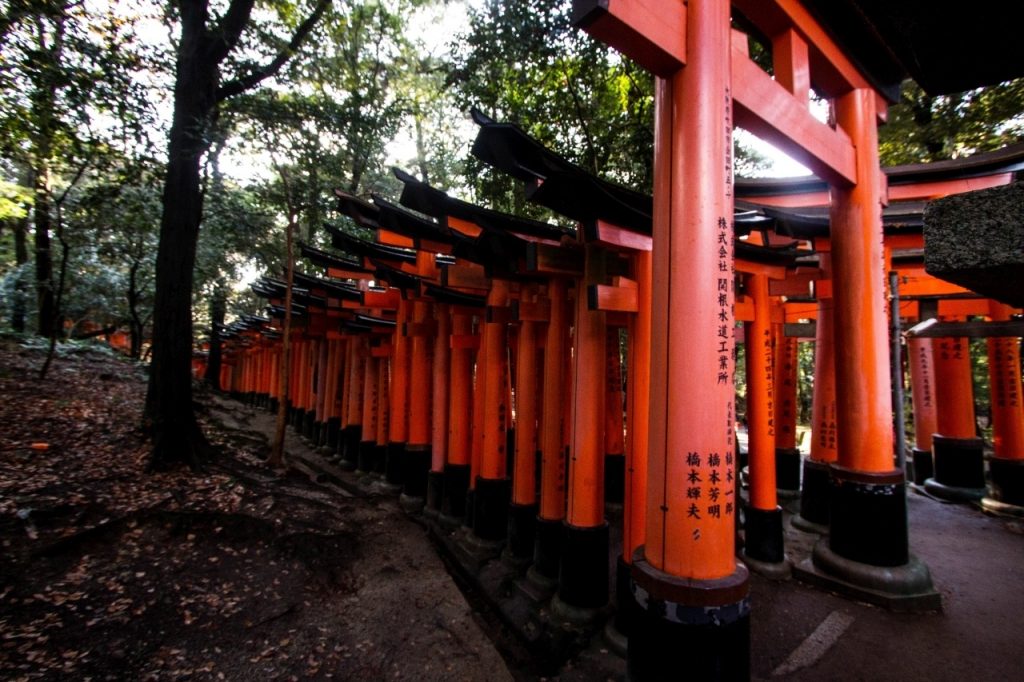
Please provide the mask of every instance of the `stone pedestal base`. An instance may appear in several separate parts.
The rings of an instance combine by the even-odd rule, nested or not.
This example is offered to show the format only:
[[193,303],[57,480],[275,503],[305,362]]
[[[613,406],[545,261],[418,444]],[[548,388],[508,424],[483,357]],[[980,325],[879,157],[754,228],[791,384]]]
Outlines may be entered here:
[[658,571],[647,563],[641,546],[632,561],[633,593],[640,610],[635,630],[630,635],[627,658],[628,679],[635,681],[692,679],[697,680],[746,680],[750,678],[750,606],[748,594],[748,570],[738,563],[734,574],[715,580],[687,580]]

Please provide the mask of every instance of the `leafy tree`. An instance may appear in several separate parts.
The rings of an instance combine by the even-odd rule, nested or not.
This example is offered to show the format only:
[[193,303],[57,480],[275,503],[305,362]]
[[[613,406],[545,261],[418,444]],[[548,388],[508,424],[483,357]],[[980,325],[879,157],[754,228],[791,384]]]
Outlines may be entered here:
[[57,225],[55,196],[67,196],[66,182],[81,175],[101,155],[106,144],[100,118],[114,116],[123,132],[131,126],[137,138],[148,118],[140,113],[140,84],[133,76],[142,65],[131,20],[111,4],[104,9],[86,3],[57,0],[25,0],[8,4],[0,18],[0,45],[4,58],[0,64],[0,150],[9,162],[29,169],[28,183],[31,187],[39,334],[54,336],[59,330],[51,236]]
[[879,129],[881,161],[885,166],[944,160],[997,149],[1007,144],[1024,141],[1024,79],[1017,79],[986,88],[981,88],[951,95],[931,96],[910,80],[903,84],[899,103],[890,107],[888,123]]
[[[450,75],[457,102],[464,111],[474,105],[500,120],[519,123],[533,136],[593,173],[650,191],[653,142],[653,80],[647,72],[570,25],[570,1],[526,0],[513,3],[487,3],[470,11],[470,30],[456,40]],[[507,210],[530,212],[509,178],[500,174],[484,172],[477,160],[467,159],[467,171],[478,197]]]
[[331,0],[317,0],[304,16],[293,3],[277,2],[267,6],[277,21],[258,22],[252,18],[255,0],[233,0],[216,16],[208,0],[180,0],[172,5],[181,32],[177,40],[173,119],[169,137],[156,273],[153,355],[144,418],[153,439],[152,468],[163,468],[180,461],[198,468],[208,446],[192,410],[190,367],[192,345],[191,284],[203,207],[200,164],[211,143],[211,129],[224,102],[254,88],[278,72],[297,51],[328,8]]

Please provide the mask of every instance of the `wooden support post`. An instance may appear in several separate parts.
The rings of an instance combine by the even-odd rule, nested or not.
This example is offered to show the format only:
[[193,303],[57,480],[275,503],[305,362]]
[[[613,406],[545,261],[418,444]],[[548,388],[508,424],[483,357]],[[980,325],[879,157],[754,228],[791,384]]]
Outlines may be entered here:
[[606,332],[605,351],[606,355],[605,372],[606,394],[604,434],[604,474],[605,484],[604,489],[605,503],[610,504],[622,504],[624,500],[625,468],[624,402],[620,348],[620,328],[609,326]]
[[868,88],[855,88],[835,99],[836,123],[849,137],[855,150],[855,185],[831,187],[831,236],[833,279],[835,364],[839,464],[832,465],[829,515],[830,535],[817,543],[807,569],[823,581],[840,581],[858,592],[860,597],[888,604],[898,599],[914,608],[933,608],[938,602],[927,567],[909,553],[905,475],[895,464],[883,235],[881,211],[885,189],[878,158],[877,128],[877,94]]
[[573,330],[571,421],[566,515],[564,527],[564,544],[557,597],[552,604],[553,610],[563,616],[589,615],[572,613],[559,607],[565,605],[579,609],[590,610],[602,608],[608,602],[608,554],[609,532],[604,516],[605,405],[607,400],[605,312],[589,308],[585,286],[599,283],[604,277],[603,263],[595,245],[586,245],[585,277],[577,283]]
[[509,283],[495,278],[488,296],[487,309],[481,339],[481,350],[477,369],[478,379],[482,384],[481,447],[480,463],[474,489],[473,532],[478,539],[488,542],[503,542],[507,534],[507,516],[511,493],[511,482],[507,476],[507,430],[509,406],[507,402],[508,371],[507,312]]
[[928,491],[945,499],[966,501],[982,499],[985,492],[983,442],[978,438],[975,416],[969,340],[965,337],[936,339],[934,358],[936,378],[936,431],[932,439],[934,476],[924,482]]
[[780,496],[791,498],[799,496],[800,487],[801,455],[797,445],[798,383],[798,357],[799,339],[795,337],[786,337],[783,332],[783,325],[780,321],[772,326],[775,343],[774,396],[775,411],[774,416],[776,439],[775,455],[776,485]]
[[347,470],[355,470],[358,463],[359,445],[362,439],[363,405],[365,374],[365,364],[368,356],[367,339],[363,337],[354,337],[350,343],[348,383],[349,397],[347,419],[347,426],[344,436],[345,441],[344,452],[344,457],[340,465]]
[[820,266],[823,278],[818,282],[815,339],[814,379],[812,398],[811,434],[812,438],[809,457],[803,464],[800,514],[794,517],[793,523],[801,529],[822,534],[828,531],[830,489],[830,466],[838,461],[838,432],[836,398],[835,362],[833,334],[833,300],[831,296],[831,255],[826,242],[820,250]]
[[[990,509],[1012,512],[1018,515],[1024,515],[1024,408],[1021,378],[1020,339],[1015,337],[989,338],[988,343],[994,454],[989,462],[991,483],[989,494],[983,500],[983,505]],[[1015,310],[991,300],[990,315],[992,321],[1007,321]]]
[[412,304],[412,322],[410,336],[409,394],[409,415],[408,440],[406,446],[402,501],[406,511],[417,511],[425,504],[427,477],[431,465],[432,427],[431,411],[433,387],[432,356],[435,340],[430,328],[434,327],[431,305],[426,299],[418,298]]
[[675,74],[656,83],[653,240],[653,291],[651,407],[645,544],[635,553],[632,570],[634,596],[642,611],[630,638],[627,661],[629,676],[636,680],[662,679],[666,670],[678,670],[680,660],[688,661],[687,674],[697,678],[746,679],[749,675],[749,612],[747,568],[735,560],[735,447],[733,429],[733,310],[732,95],[730,85],[730,6],[725,0],[690,1],[686,21],[687,65]]
[[466,494],[470,485],[470,465],[472,446],[473,373],[474,351],[470,342],[474,339],[472,314],[466,310],[454,309],[452,315],[452,322],[449,396],[449,432],[447,456],[444,466],[444,481],[441,514],[441,521],[450,527],[462,522],[466,515]]
[[368,340],[364,342],[365,358],[363,362],[363,374],[362,383],[363,389],[361,413],[362,419],[360,431],[360,441],[358,445],[356,470],[364,474],[370,474],[374,468],[374,455],[376,446],[378,409],[379,368],[380,358],[375,357],[369,351]]
[[547,328],[544,354],[542,400],[542,418],[540,439],[541,459],[541,491],[534,562],[528,574],[539,583],[552,588],[558,576],[562,552],[562,522],[565,517],[565,491],[566,459],[564,431],[564,417],[565,367],[567,359],[568,322],[567,313],[567,283],[563,280],[553,277],[547,285],[550,310]]
[[515,396],[516,415],[515,424],[515,447],[512,497],[509,510],[509,532],[508,543],[509,553],[516,559],[532,559],[536,540],[537,494],[538,424],[540,401],[538,382],[540,366],[539,336],[541,327],[539,321],[525,320],[520,323],[517,343],[518,347],[516,367]]
[[629,320],[627,369],[625,469],[622,552],[616,565],[616,606],[615,630],[629,638],[641,613],[632,592],[630,573],[634,554],[644,543],[646,527],[647,470],[650,402],[651,301],[652,291],[651,271],[652,255],[650,251],[638,251],[634,257],[634,278],[637,283],[637,313]]
[[386,476],[387,456],[387,449],[389,441],[389,421],[390,405],[389,401],[391,356],[383,356],[379,358],[377,383],[378,411],[376,422],[376,440],[374,454],[374,474],[382,479]]
[[776,484],[774,408],[775,404],[773,343],[771,327],[771,305],[768,293],[768,283],[766,275],[754,274],[747,277],[747,292],[753,303],[755,319],[744,323],[747,384],[747,416],[749,440],[749,503],[745,516],[745,541],[743,557],[748,566],[755,571],[774,577],[781,577],[789,571],[785,562],[783,538],[782,511],[777,502]]
[[398,304],[396,315],[396,323],[393,341],[393,354],[391,358],[389,392],[389,439],[386,458],[386,483],[390,492],[398,492],[401,488],[406,444],[408,440],[408,398],[409,392],[410,350],[406,329],[410,311],[410,303],[403,297]]
[[450,304],[438,304],[434,305],[434,310],[437,329],[433,338],[432,379],[432,392],[431,459],[427,482],[426,501],[426,512],[432,516],[440,512],[442,504],[444,480],[444,468],[448,456],[449,438],[450,385],[452,316]]
[[913,479],[915,483],[921,485],[934,474],[932,455],[932,438],[937,429],[935,371],[933,357],[934,340],[929,338],[911,337],[907,340],[911,381],[911,391],[915,436],[915,445],[912,451]]

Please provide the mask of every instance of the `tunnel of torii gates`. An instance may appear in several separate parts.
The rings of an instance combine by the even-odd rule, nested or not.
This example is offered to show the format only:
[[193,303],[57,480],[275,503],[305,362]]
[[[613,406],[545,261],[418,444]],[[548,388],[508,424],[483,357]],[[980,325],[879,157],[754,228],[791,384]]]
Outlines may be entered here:
[[[903,71],[885,81],[839,43],[833,26],[798,1],[733,2],[710,1],[626,3],[576,2],[577,20],[592,33],[656,74],[654,198],[594,177],[541,145],[516,126],[473,112],[480,129],[472,152],[494,168],[522,182],[527,198],[571,220],[574,230],[469,205],[402,172],[400,204],[337,192],[339,212],[376,236],[368,241],[329,226],[333,251],[300,246],[312,272],[294,275],[290,366],[281,368],[285,281],[267,276],[252,288],[269,299],[269,317],[245,317],[226,328],[222,388],[276,410],[284,371],[289,373],[289,421],[351,469],[369,476],[484,554],[503,552],[528,564],[527,578],[551,599],[552,612],[571,619],[609,604],[609,533],[605,504],[622,503],[623,544],[617,563],[613,630],[629,638],[627,665],[633,679],[672,677],[681,659],[697,677],[749,677],[749,568],[777,578],[788,573],[779,496],[801,496],[796,525],[822,534],[811,558],[791,568],[800,578],[897,610],[930,610],[940,605],[927,567],[908,551],[906,472],[936,494],[1016,511],[1024,505],[1024,453],[1018,309],[925,272],[924,206],[941,197],[1009,185],[1024,166],[1024,147],[933,164],[879,169],[876,131]],[[795,180],[733,180],[731,152],[734,123],[770,140],[812,169],[817,177]],[[971,337],[988,337],[994,448],[988,482],[974,415],[968,344]],[[910,327],[894,384],[911,379],[915,440],[907,468],[894,430],[890,328]],[[811,453],[802,461],[796,440],[799,341],[815,341]],[[748,454],[737,448],[733,376],[738,321],[746,350]],[[746,33],[773,47],[774,79],[748,58]],[[831,104],[835,126],[817,121],[807,110],[811,86]]]

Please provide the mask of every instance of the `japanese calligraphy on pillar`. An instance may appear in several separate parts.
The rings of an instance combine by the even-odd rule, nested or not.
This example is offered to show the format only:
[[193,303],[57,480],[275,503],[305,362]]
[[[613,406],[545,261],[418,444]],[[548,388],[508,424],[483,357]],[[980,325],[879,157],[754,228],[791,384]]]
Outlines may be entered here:
[[923,344],[918,347],[917,352],[914,357],[914,361],[917,365],[917,369],[919,378],[919,398],[922,408],[930,408],[933,404],[933,389],[931,373],[931,361],[929,348]]
[[1020,399],[1019,392],[1020,381],[1018,377],[1019,353],[1017,346],[1018,341],[1014,338],[996,338],[991,341],[991,362],[994,370],[993,375],[992,395],[997,407],[1002,408],[1016,408]]
[[766,403],[768,419],[768,436],[775,436],[775,408],[774,404],[775,400],[773,360],[772,338],[770,327],[765,327],[761,343],[761,352],[763,353],[766,378]]
[[775,377],[779,387],[776,397],[778,412],[780,416],[778,426],[779,435],[788,440],[794,436],[793,427],[796,421],[795,414],[797,408],[795,399],[796,395],[796,375],[797,353],[798,347],[795,339],[782,337],[776,351],[780,356],[780,375]]

